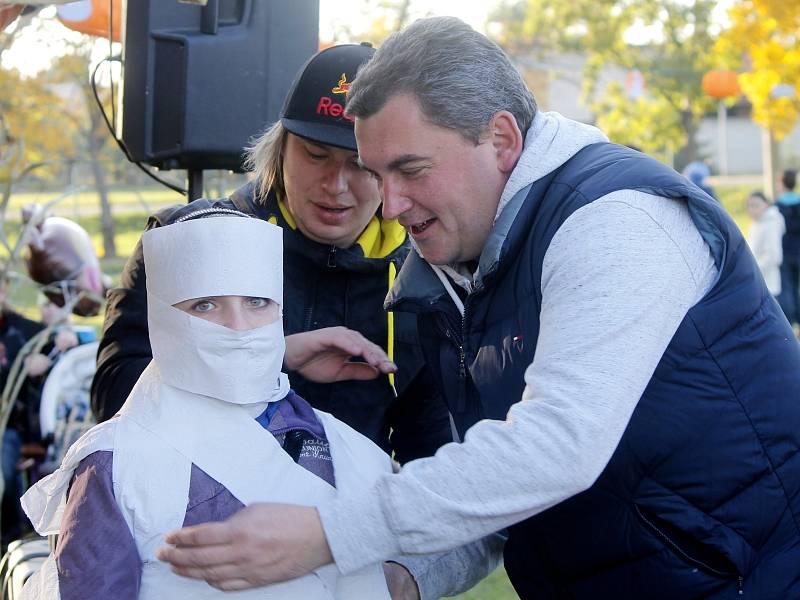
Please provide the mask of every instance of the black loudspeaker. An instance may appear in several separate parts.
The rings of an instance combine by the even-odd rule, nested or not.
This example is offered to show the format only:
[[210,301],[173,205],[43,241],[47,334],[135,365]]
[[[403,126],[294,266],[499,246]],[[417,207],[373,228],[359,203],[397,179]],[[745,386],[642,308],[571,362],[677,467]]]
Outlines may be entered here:
[[286,93],[297,71],[318,48],[319,0],[208,0],[205,5],[177,0],[128,0],[124,3],[123,78],[121,98],[121,137],[132,159],[164,169],[215,169],[242,170],[242,150],[251,138],[277,119]]

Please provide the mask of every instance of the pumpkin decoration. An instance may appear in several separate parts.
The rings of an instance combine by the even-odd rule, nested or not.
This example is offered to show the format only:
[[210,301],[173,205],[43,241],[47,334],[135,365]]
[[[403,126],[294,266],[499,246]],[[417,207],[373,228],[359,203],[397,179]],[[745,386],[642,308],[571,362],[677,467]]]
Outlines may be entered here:
[[712,70],[705,73],[702,79],[702,89],[709,95],[718,99],[722,99],[733,96],[738,95],[740,91],[738,80],[738,75],[735,71],[727,70]]

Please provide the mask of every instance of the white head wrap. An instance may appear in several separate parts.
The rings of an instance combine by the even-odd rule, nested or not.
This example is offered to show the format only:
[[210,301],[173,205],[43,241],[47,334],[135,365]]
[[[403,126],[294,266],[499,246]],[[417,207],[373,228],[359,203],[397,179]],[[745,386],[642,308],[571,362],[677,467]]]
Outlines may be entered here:
[[282,306],[283,275],[282,270],[282,229],[262,220],[232,216],[188,220],[147,231],[142,238],[147,287],[148,324],[154,362],[164,383],[180,389],[236,404],[252,404],[279,400],[289,392],[288,378],[281,371],[285,345],[281,318],[272,324],[246,331],[236,331],[191,315],[172,306],[177,303],[195,298],[229,295],[269,298]]

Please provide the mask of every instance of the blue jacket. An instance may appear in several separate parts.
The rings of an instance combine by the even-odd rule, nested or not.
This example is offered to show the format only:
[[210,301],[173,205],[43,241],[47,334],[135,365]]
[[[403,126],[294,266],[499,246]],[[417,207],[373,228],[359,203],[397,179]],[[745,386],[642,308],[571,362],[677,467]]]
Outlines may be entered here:
[[800,197],[797,193],[793,192],[784,192],[777,200],[777,205],[784,218],[786,226],[786,230],[782,240],[784,261],[796,264],[800,259]]
[[702,300],[688,311],[661,359],[608,465],[591,488],[511,528],[505,551],[505,566],[521,598],[699,598],[703,597],[800,598],[800,349],[783,315],[766,288],[740,231],[720,206],[675,172],[639,153],[609,143],[589,145],[556,170],[531,185],[507,233],[491,266],[481,265],[482,285],[466,297],[463,319],[420,256],[409,257],[398,287],[413,277],[414,296],[396,297],[394,307],[416,311],[427,361],[443,382],[442,389],[461,435],[480,418],[504,419],[509,407],[522,396],[524,371],[533,359],[539,328],[542,261],[556,230],[579,208],[615,190],[634,189],[660,196],[687,200],[691,217],[710,249],[720,276]]

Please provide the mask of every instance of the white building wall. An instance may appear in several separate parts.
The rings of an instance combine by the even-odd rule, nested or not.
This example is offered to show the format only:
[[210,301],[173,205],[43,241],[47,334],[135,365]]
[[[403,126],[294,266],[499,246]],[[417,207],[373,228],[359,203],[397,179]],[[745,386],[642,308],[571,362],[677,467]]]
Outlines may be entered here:
[[[762,129],[748,118],[744,117],[727,118],[727,151],[728,173],[733,175],[762,173]],[[719,137],[716,117],[706,117],[701,122],[697,137],[701,155],[711,160],[716,172],[719,172],[718,157]],[[779,165],[783,168],[800,168],[800,123],[791,133],[778,143],[779,155]]]
[[[593,124],[594,118],[588,109],[580,102],[582,73],[585,57],[577,54],[568,54],[542,60],[529,57],[516,59],[517,64],[534,93],[541,110],[553,110],[575,120]],[[762,133],[760,128],[747,117],[728,117],[727,122],[727,151],[728,173],[732,175],[743,175],[758,174],[762,172]],[[715,171],[719,171],[717,150],[719,141],[716,115],[711,115],[701,120],[697,136],[700,157],[710,159]],[[800,168],[800,122],[794,130],[778,144],[781,168]],[[601,75],[597,90],[602,90],[613,80],[624,84],[627,71],[611,65]]]

